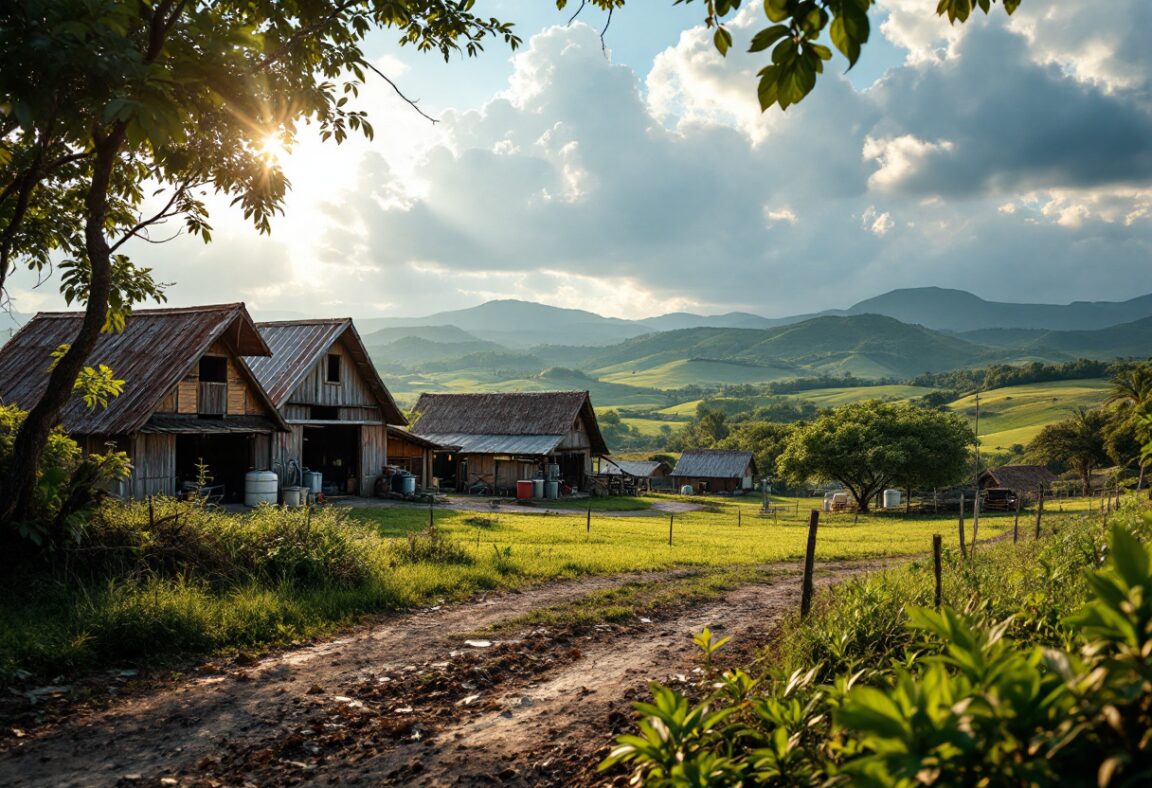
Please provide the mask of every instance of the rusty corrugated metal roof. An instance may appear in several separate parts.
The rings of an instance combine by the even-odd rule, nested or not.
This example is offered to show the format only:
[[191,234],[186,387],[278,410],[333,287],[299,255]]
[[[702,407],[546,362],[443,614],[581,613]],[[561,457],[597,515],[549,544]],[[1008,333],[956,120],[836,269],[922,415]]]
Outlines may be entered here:
[[271,350],[271,356],[247,359],[249,365],[277,408],[283,407],[314,365],[319,361],[332,345],[343,338],[346,348],[352,356],[361,375],[376,397],[388,424],[404,425],[408,423],[375,368],[351,319],[346,318],[259,322],[258,329]]
[[426,437],[418,436],[404,428],[392,425],[387,425],[387,432],[390,440],[394,437],[399,440],[407,442],[419,447],[436,450],[452,448],[458,448],[453,446],[441,444]]
[[551,392],[499,392],[468,394],[422,393],[414,409],[418,417],[411,431],[440,442],[460,443],[456,440],[442,441],[440,436],[562,436],[572,431],[578,417],[583,417],[588,432],[593,454],[608,455],[608,449],[602,435],[587,391],[555,391]]
[[755,468],[752,452],[728,450],[696,449],[684,451],[672,472],[672,476],[681,477],[712,478],[742,478],[750,464],[755,474]]
[[[224,338],[243,355],[270,353],[242,303],[186,308],[133,310],[123,332],[102,334],[87,362],[91,365],[105,364],[125,383],[123,394],[111,400],[107,408],[90,411],[78,397],[71,399],[62,412],[63,429],[74,434],[116,435],[137,432],[148,420],[163,399],[217,339]],[[48,379],[52,351],[73,340],[78,332],[84,315],[79,312],[39,313],[0,349],[0,401],[29,409],[41,398]],[[287,428],[242,359],[237,355],[238,366],[271,412],[278,428]]]
[[565,435],[482,435],[463,433],[431,433],[423,436],[442,446],[452,446],[456,452],[464,454],[499,454],[539,456],[551,454],[564,439]]

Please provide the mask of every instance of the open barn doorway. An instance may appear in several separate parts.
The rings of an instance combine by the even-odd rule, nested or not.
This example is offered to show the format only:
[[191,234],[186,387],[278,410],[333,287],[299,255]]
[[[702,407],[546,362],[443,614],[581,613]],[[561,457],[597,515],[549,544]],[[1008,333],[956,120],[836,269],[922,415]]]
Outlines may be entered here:
[[243,500],[245,475],[252,467],[253,437],[248,434],[181,434],[176,437],[176,469],[178,483],[196,483],[200,472],[198,466],[204,465],[207,478],[208,493],[213,499],[231,502]]
[[359,489],[359,476],[360,438],[358,425],[327,425],[313,427],[305,425],[303,434],[302,467],[312,471],[319,471],[322,475],[322,483],[325,494],[355,494]]

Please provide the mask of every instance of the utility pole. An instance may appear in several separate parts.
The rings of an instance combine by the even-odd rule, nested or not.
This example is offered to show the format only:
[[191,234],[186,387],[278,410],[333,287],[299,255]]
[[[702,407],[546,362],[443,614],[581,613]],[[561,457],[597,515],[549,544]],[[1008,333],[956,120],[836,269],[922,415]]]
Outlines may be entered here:
[[971,551],[974,555],[978,535],[980,508],[979,483],[980,473],[980,448],[979,431],[980,409],[980,390],[978,389],[975,396],[976,409],[975,420],[975,433],[976,437],[975,452],[975,479],[973,509],[973,527]]

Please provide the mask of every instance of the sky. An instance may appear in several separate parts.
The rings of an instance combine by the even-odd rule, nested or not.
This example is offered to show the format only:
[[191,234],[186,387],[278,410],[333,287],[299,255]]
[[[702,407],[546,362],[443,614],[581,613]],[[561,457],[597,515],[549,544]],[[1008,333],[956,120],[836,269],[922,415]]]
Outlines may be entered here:
[[[935,0],[882,0],[860,62],[848,75],[839,54],[806,101],[786,111],[758,111],[755,74],[766,58],[744,52],[754,32],[767,25],[760,2],[745,8],[730,25],[737,45],[722,59],[703,26],[703,4],[672,5],[671,0],[633,0],[616,13],[601,42],[605,16],[588,9],[573,24],[549,2],[480,2],[478,13],[514,20],[525,44],[514,55],[495,41],[479,58],[448,63],[397,45],[394,31],[372,34],[367,49],[378,66],[440,123],[433,125],[399,100],[382,80],[369,81],[360,101],[376,127],[376,140],[324,145],[307,135],[282,161],[294,188],[269,237],[257,234],[225,200],[212,203],[213,244],[182,236],[164,244],[135,244],[128,252],[166,283],[172,306],[244,300],[257,315],[414,316],[471,306],[496,298],[518,298],[632,319],[683,310],[711,314],[741,309],[772,317],[836,308],[900,287],[936,286],[965,289],[992,300],[1062,303],[1078,300],[1122,300],[1152,291],[1152,55],[1143,34],[1152,27],[1152,1],[1110,0],[1106,15],[1096,4],[1026,0],[1011,19],[996,5],[993,14],[953,28],[934,14]],[[24,275],[11,282],[16,311],[60,308],[56,278],[37,287]]]

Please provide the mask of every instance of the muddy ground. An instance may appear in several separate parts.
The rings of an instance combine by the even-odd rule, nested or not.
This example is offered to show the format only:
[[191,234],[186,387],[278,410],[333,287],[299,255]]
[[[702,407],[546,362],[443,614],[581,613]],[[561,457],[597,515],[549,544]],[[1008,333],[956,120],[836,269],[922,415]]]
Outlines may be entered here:
[[[533,610],[570,602],[585,594],[641,579],[647,581],[685,572],[587,578],[476,598],[466,603],[384,618],[344,637],[265,658],[247,665],[205,666],[197,676],[122,700],[103,710],[76,709],[59,721],[0,738],[0,786],[190,785],[407,784],[432,785],[583,785],[627,782],[623,774],[601,774],[595,770],[618,734],[632,727],[631,701],[646,699],[648,681],[691,682],[698,664],[691,636],[706,626],[731,636],[745,654],[769,641],[777,621],[799,605],[799,566],[791,563],[761,582],[731,590],[723,598],[700,605],[675,605],[629,624],[602,624],[591,628],[519,627],[477,636],[484,629],[517,620]],[[877,567],[876,561],[823,565],[816,582],[827,584]]]

